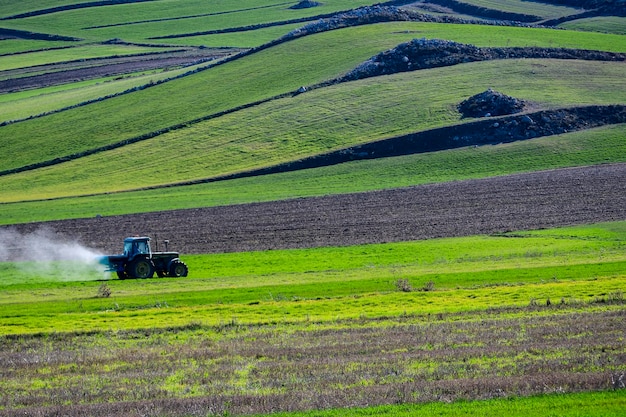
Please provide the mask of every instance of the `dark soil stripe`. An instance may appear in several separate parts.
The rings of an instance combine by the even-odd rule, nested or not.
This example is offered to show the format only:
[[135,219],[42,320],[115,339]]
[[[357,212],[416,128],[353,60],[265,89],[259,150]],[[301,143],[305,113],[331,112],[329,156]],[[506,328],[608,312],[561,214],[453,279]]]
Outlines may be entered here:
[[[19,91],[92,79],[149,70],[165,68],[175,66],[185,66],[198,64],[215,59],[227,53],[209,52],[201,53],[202,49],[197,51],[182,50],[172,50],[172,51],[137,54],[128,56],[113,56],[64,62],[30,67],[26,70],[22,69],[0,71],[0,75],[11,77],[0,81],[0,93]],[[31,71],[45,71],[34,75],[26,75]]]
[[147,234],[171,241],[176,250],[186,254],[332,246],[390,242],[497,233],[609,221],[626,220],[626,163],[547,171],[368,192],[219,207],[214,207],[36,223],[8,226],[22,233],[29,233],[42,227],[56,231],[106,253],[115,253],[124,237]]
[[33,40],[56,41],[80,41],[81,39],[77,38],[58,35],[53,35],[49,34],[32,32],[28,31],[12,29],[0,28],[0,38],[9,38],[28,39]]

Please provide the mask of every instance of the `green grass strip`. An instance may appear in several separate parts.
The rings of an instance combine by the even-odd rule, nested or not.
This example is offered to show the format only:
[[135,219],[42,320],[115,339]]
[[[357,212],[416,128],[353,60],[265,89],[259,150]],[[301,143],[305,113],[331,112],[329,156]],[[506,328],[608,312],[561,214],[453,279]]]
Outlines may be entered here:
[[580,19],[562,24],[559,26],[569,30],[583,30],[617,34],[618,35],[626,35],[626,17],[604,16],[599,17]]
[[536,306],[552,309],[568,308],[595,302],[602,308],[623,308],[622,303],[609,306],[617,300],[623,303],[624,276],[614,278],[604,278],[600,280],[536,284],[512,287],[503,287],[417,292],[388,292],[313,299],[293,298],[289,299],[277,298],[270,292],[262,299],[256,299],[242,303],[229,302],[228,297],[216,302],[181,306],[181,299],[166,294],[141,300],[124,298],[73,300],[24,304],[5,305],[0,316],[0,334],[22,334],[64,332],[79,332],[153,328],[181,327],[196,323],[212,326],[234,323],[242,325],[257,325],[277,323],[329,322],[348,319],[395,317],[405,315],[431,315],[443,313],[459,313],[502,308]]
[[527,417],[531,416],[552,417],[578,417],[589,416],[618,417],[623,415],[623,411],[626,406],[626,395],[621,391],[611,391],[544,395],[526,397],[513,397],[480,401],[457,401],[450,403],[437,402],[425,404],[408,404],[334,410],[317,410],[308,412],[288,413],[272,413],[272,417],[333,417],[337,416],[354,417],[379,416],[397,417],[414,416],[431,416],[452,417],[473,415],[484,417]]
[[[29,264],[0,264],[2,276],[6,277],[0,296],[0,332],[8,334],[59,331],[64,332],[152,327],[185,326],[192,322],[214,325],[235,320],[243,325],[282,322],[328,321],[363,317],[376,318],[389,316],[431,314],[550,304],[560,309],[585,303],[623,302],[625,257],[623,251],[625,222],[617,222],[584,227],[566,228],[502,237],[484,236],[350,247],[184,256],[192,272],[189,278],[93,282],[94,275],[78,273],[71,282],[66,268],[46,272],[29,269]],[[106,283],[111,296],[99,297],[100,287]]]
[[529,2],[521,0],[464,0],[463,3],[494,10],[539,16],[545,19],[551,19],[569,15],[579,13],[578,9],[571,7],[559,6],[536,2]]

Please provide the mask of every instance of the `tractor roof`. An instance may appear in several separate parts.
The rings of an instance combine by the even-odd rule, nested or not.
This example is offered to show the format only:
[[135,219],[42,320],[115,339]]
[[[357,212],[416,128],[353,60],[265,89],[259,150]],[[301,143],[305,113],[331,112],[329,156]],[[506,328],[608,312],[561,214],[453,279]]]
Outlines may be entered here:
[[148,241],[152,240],[148,237],[144,236],[136,236],[134,237],[128,237],[124,239],[124,242],[141,241]]

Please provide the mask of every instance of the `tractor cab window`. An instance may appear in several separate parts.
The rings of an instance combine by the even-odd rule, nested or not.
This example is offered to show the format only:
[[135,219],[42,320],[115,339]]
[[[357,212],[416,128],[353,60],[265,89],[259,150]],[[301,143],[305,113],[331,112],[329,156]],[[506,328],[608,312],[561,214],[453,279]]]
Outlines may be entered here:
[[144,241],[139,241],[141,242],[137,242],[137,253],[144,254],[145,254],[149,253],[148,244],[148,243]]
[[123,255],[125,256],[129,256],[132,252],[132,242],[125,242],[124,246]]

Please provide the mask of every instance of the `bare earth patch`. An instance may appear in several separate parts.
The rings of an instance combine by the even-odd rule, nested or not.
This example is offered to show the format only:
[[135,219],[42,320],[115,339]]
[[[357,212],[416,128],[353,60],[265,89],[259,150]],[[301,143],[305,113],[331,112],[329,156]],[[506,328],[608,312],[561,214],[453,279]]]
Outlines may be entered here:
[[182,49],[178,51],[91,59],[58,63],[4,71],[0,71],[0,93],[20,91],[94,79],[113,76],[120,76],[137,72],[172,68],[193,65],[224,57],[234,52],[230,49],[198,49]]
[[119,243],[125,236],[148,235],[170,240],[172,249],[188,254],[349,245],[486,234],[608,221],[626,220],[626,164],[611,164],[540,172],[371,192],[229,206],[204,208],[27,224],[12,226],[22,232],[29,232],[45,226],[95,248],[111,253],[119,250]]

